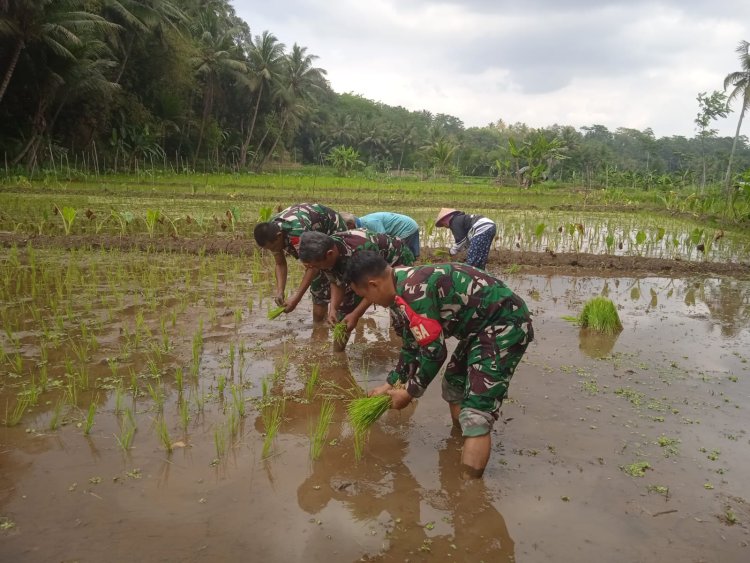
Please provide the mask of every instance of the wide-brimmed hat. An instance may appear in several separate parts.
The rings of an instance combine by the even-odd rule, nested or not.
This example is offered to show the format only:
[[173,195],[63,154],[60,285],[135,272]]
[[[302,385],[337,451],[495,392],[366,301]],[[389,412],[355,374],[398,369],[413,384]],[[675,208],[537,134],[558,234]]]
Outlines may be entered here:
[[459,212],[458,210],[450,208],[441,208],[438,214],[436,219],[435,224],[439,226],[442,222],[450,216],[454,214]]

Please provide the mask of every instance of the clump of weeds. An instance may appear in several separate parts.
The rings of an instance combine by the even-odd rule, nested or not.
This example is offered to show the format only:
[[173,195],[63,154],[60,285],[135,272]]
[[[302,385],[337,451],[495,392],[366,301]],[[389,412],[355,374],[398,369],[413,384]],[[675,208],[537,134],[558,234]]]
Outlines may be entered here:
[[640,462],[636,462],[628,465],[622,466],[621,465],[621,469],[627,474],[633,477],[644,477],[647,469],[652,469],[650,463],[646,461],[642,461]]

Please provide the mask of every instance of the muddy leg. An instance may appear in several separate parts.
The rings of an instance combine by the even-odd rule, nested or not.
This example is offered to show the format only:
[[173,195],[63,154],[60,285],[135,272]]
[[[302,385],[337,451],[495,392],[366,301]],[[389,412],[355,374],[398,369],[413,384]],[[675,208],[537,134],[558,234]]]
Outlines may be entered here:
[[328,305],[326,304],[313,304],[313,312],[312,310],[313,318],[313,322],[321,322],[325,320],[327,315]]

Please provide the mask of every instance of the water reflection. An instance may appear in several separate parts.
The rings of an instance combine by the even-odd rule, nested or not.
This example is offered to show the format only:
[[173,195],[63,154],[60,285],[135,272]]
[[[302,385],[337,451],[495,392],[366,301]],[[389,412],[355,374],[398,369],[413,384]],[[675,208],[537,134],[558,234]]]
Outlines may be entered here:
[[[455,560],[514,561],[515,546],[503,517],[497,510],[483,480],[463,481],[460,476],[460,456],[462,439],[457,431],[446,440],[438,453],[438,462],[440,490],[424,490],[403,461],[410,443],[402,433],[379,423],[373,429],[365,460],[357,464],[329,451],[313,464],[312,474],[298,487],[297,497],[300,508],[314,517],[333,507],[342,507],[356,521],[363,523],[379,521],[386,529],[386,541],[380,544],[379,553],[370,552],[367,561],[408,560],[419,554],[437,556],[450,553]],[[434,520],[436,514],[443,516]]]
[[603,358],[610,355],[619,336],[620,332],[611,335],[591,330],[586,328],[581,328],[579,335],[579,346],[580,350],[590,357],[596,359]]

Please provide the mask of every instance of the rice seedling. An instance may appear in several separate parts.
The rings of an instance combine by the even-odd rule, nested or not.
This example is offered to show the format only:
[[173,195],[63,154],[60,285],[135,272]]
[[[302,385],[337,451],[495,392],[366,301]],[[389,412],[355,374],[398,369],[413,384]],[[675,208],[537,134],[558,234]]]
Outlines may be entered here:
[[224,396],[224,392],[226,385],[226,379],[224,375],[218,377],[217,386],[217,391],[221,400],[223,400]]
[[280,306],[269,310],[267,316],[269,320],[271,320],[275,319],[281,315],[285,311],[285,307],[284,306]]
[[311,400],[316,386],[319,378],[320,367],[319,364],[315,364],[312,368],[310,375],[306,381],[305,390],[305,397],[307,401]]
[[61,423],[62,409],[65,403],[64,398],[59,398],[54,407],[52,413],[48,426],[49,430],[53,431],[59,428]]
[[246,412],[245,405],[245,401],[243,388],[241,386],[231,385],[231,390],[233,405],[234,410],[238,413],[240,417],[244,417]]
[[354,437],[355,457],[357,460],[361,459],[368,432],[371,425],[389,409],[391,405],[391,397],[388,395],[375,395],[377,396],[357,398],[350,401],[347,407],[348,418],[352,428]]
[[219,460],[225,455],[227,443],[226,439],[226,435],[223,424],[215,427],[214,432],[214,440],[216,455]]
[[181,394],[183,390],[184,378],[184,374],[182,366],[178,366],[175,371],[175,384],[177,388],[179,394]]
[[159,384],[153,387],[149,381],[147,384],[147,388],[149,395],[153,401],[158,413],[163,410],[164,400],[164,394]]
[[346,322],[342,321],[335,324],[333,328],[333,340],[336,345],[342,346],[346,343],[346,339],[348,335],[347,327]]
[[114,402],[115,402],[114,409],[114,413],[118,414],[122,412],[124,396],[124,394],[122,386],[122,382],[118,382],[114,392],[115,393]]
[[612,301],[605,297],[597,296],[585,303],[579,318],[580,325],[584,328],[588,328],[592,330],[606,334],[616,334],[623,329],[616,307]]
[[268,456],[271,446],[279,428],[282,420],[285,407],[285,401],[282,397],[282,399],[264,407],[262,414],[262,418],[265,430],[265,434],[262,451],[262,457],[265,458]]
[[130,409],[128,409],[122,423],[119,437],[115,434],[115,438],[122,450],[126,452],[131,448],[134,435],[137,429],[135,423],[134,418]]
[[311,440],[310,451],[312,460],[317,460],[320,456],[323,447],[326,442],[331,422],[335,409],[335,404],[331,398],[327,398],[323,400],[316,426],[311,431]]
[[90,404],[84,421],[83,428],[84,435],[88,436],[93,426],[97,408],[95,403],[96,397]]
[[183,431],[187,431],[188,426],[190,418],[189,405],[188,401],[181,399],[179,403],[179,412],[181,424]]
[[159,418],[156,427],[157,435],[167,453],[171,453],[173,448],[166,422],[163,416]]
[[12,410],[9,409],[8,403],[6,400],[6,410],[4,424],[8,427],[12,427],[18,425],[27,409],[30,405],[30,399],[26,396],[17,396],[16,402]]

